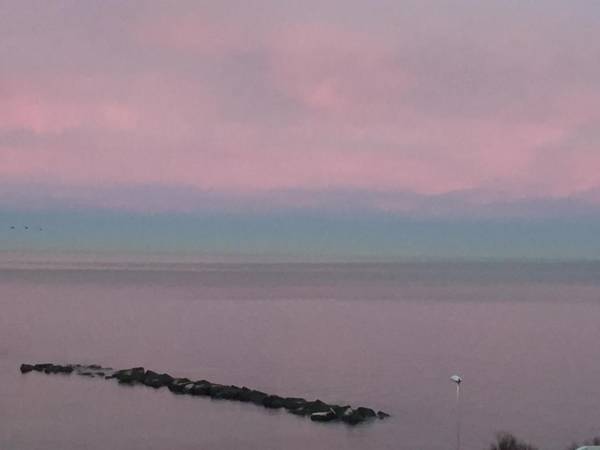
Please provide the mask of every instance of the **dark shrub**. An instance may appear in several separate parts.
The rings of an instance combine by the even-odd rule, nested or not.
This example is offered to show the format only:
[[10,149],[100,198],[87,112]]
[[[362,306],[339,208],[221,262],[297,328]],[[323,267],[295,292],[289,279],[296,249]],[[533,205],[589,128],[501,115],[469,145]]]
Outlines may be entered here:
[[496,441],[490,446],[490,450],[537,450],[537,448],[525,442],[518,439],[510,433],[502,432],[496,435]]

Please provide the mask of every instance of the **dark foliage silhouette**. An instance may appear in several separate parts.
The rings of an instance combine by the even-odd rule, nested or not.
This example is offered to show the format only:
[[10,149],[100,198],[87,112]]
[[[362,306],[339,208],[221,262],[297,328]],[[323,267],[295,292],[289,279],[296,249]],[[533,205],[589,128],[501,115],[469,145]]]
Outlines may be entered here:
[[538,450],[537,447],[525,442],[518,439],[513,435],[505,432],[501,432],[496,435],[496,441],[490,445],[490,450]]

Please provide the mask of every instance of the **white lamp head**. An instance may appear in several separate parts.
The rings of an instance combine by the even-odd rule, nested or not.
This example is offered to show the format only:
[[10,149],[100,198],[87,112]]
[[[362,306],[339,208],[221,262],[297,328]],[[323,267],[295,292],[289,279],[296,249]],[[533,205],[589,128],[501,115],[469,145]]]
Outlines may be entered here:
[[462,383],[463,380],[462,379],[459,375],[454,375],[449,378],[458,385]]

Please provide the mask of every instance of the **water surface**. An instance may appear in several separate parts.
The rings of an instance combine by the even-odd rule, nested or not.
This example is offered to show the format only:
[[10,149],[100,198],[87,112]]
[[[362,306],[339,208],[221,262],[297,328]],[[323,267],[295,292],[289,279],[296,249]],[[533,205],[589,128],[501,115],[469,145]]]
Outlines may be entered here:
[[[115,264],[4,266],[0,269],[0,448],[17,450],[134,449],[331,449],[398,448],[443,450],[455,444],[455,390],[448,376],[459,372],[464,378],[461,412],[463,449],[485,449],[496,431],[510,430],[546,449],[562,449],[573,440],[600,434],[600,359],[597,352],[600,339],[600,263],[452,263],[395,264]],[[141,365],[179,375],[247,386],[290,396],[318,397],[326,401],[368,405],[392,413],[391,419],[353,428],[340,424],[321,425],[278,411],[270,411],[247,404],[174,396],[168,392],[83,378],[18,373],[18,365],[25,361],[97,363],[119,367]]]

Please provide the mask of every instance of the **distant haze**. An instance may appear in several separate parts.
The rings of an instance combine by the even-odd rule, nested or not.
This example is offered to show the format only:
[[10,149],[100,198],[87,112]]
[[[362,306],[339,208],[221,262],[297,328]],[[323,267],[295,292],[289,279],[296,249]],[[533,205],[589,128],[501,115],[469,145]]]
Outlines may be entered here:
[[[598,258],[600,247],[600,1],[439,0],[169,1],[109,0],[0,0],[0,252],[116,251],[208,255],[247,255],[310,259],[457,257],[498,258]],[[42,227],[38,234],[9,229],[12,225]]]

